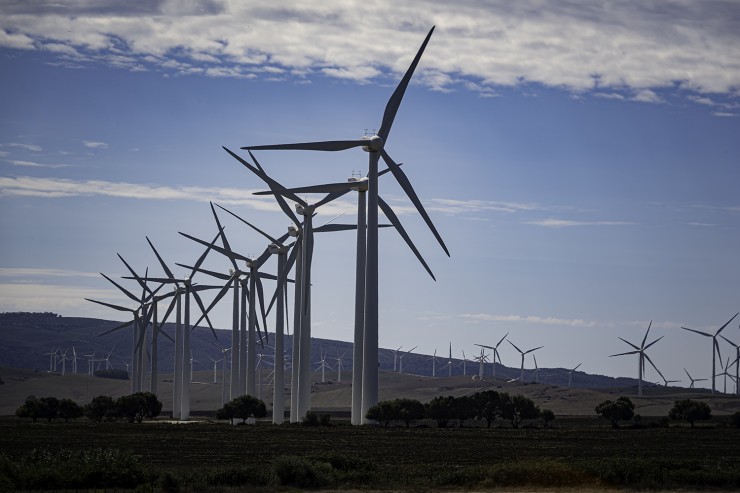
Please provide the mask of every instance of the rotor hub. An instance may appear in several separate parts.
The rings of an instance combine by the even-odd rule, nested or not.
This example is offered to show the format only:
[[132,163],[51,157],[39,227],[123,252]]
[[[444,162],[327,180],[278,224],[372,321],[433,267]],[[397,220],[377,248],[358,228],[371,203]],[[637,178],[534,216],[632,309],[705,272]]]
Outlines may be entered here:
[[368,141],[368,145],[361,147],[367,152],[377,152],[382,149],[384,144],[383,140],[380,136],[376,135],[370,136],[364,136],[360,139]]

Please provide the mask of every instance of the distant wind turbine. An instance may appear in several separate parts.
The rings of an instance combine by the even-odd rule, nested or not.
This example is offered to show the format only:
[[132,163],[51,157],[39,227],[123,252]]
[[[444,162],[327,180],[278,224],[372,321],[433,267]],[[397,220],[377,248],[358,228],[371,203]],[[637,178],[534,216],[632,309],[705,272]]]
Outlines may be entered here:
[[541,346],[524,351],[520,349],[509,340],[506,340],[521,354],[521,365],[520,382],[523,383],[524,381],[524,362],[526,354],[531,353],[545,346]]
[[716,357],[720,357],[720,365],[721,363],[721,356],[717,339],[717,337],[727,325],[735,319],[740,312],[734,315],[729,321],[722,326],[713,334],[693,329],[682,327],[682,329],[693,332],[706,337],[710,337],[712,340],[712,394],[716,393],[715,392],[716,362]]
[[635,349],[632,351],[610,355],[610,357],[625,355],[638,354],[638,396],[642,396],[642,391],[645,363],[645,358],[651,364],[656,371],[662,376],[661,372],[657,368],[645,351],[664,337],[662,336],[646,345],[647,338],[651,327],[652,321],[651,321],[640,346],[639,347],[620,337],[618,338]]

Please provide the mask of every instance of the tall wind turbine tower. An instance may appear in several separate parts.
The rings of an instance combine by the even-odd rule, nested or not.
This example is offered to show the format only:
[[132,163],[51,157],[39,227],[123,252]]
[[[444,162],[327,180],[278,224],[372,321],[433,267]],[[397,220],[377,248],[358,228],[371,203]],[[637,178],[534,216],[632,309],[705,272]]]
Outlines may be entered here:
[[359,147],[369,153],[368,178],[368,193],[365,283],[365,315],[363,347],[363,374],[361,416],[362,422],[366,421],[365,416],[369,408],[378,403],[378,209],[380,205],[378,194],[378,166],[381,156],[389,167],[394,176],[409,197],[443,249],[449,255],[447,248],[417,196],[405,174],[385,150],[391,128],[407,87],[434,30],[434,26],[429,32],[407,71],[386,105],[380,128],[376,135],[355,140],[314,142],[282,145],[250,146],[246,149],[255,150],[280,149],[291,150],[339,151]]
[[638,354],[638,396],[642,396],[642,392],[645,363],[645,358],[649,362],[658,373],[662,375],[645,351],[664,337],[662,336],[648,344],[646,344],[647,339],[652,322],[651,321],[640,346],[638,346],[620,337],[618,338],[633,348],[635,349],[632,351],[610,355],[612,357],[626,355]]
[[721,356],[717,340],[717,336],[721,333],[724,328],[735,319],[740,312],[734,315],[729,321],[722,326],[713,334],[693,329],[682,327],[682,329],[693,332],[706,337],[710,337],[712,340],[712,394],[716,393],[715,392],[716,364],[716,359],[715,355],[721,359]]

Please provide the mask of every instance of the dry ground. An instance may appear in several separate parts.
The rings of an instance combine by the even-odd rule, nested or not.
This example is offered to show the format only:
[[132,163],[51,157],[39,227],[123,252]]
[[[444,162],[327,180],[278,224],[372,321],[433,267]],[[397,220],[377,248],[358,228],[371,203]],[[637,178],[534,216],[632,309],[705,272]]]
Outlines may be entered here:
[[[704,390],[695,390],[672,387],[645,387],[643,397],[636,397],[636,389],[598,389],[570,388],[544,384],[525,384],[487,381],[475,382],[468,376],[430,377],[380,372],[380,401],[404,397],[427,402],[436,396],[445,395],[459,396],[490,389],[524,395],[532,399],[542,408],[549,408],[558,416],[574,415],[578,416],[593,415],[595,406],[606,399],[614,399],[621,395],[629,396],[637,406],[637,412],[644,416],[665,416],[675,400],[690,398],[706,401],[715,415],[726,415],[740,410],[740,398],[718,394],[713,396]],[[62,376],[41,371],[7,368],[1,368],[0,376],[6,382],[0,386],[0,416],[12,415],[29,395],[68,398],[84,405],[97,395],[121,396],[130,392],[130,383],[125,381],[69,374]],[[320,410],[348,412],[351,401],[351,372],[342,373],[342,383],[337,383],[336,373],[332,372],[332,379],[323,384],[319,374],[313,374],[312,408]],[[212,371],[195,372],[191,391],[193,413],[207,413],[221,407],[221,382],[214,384]],[[164,415],[171,411],[172,403],[171,396],[172,390],[171,375],[162,375],[159,380],[159,393]],[[266,371],[260,397],[271,407],[272,389]]]

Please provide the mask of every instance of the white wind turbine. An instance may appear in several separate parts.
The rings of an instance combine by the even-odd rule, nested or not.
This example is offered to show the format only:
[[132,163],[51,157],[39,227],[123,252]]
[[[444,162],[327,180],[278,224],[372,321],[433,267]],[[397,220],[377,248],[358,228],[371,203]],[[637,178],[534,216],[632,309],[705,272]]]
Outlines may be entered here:
[[[498,359],[498,363],[502,365],[500,354],[498,348],[506,338],[510,332],[508,332],[493,346],[478,344],[474,344],[480,347],[489,349],[493,351],[492,374],[493,382],[495,385],[496,371],[496,362]],[[483,374],[481,371],[480,377],[482,380]],[[480,352],[483,354],[483,351]]]
[[509,340],[507,340],[521,355],[521,365],[520,382],[524,384],[524,361],[526,354],[533,352],[545,346],[541,346],[525,351],[523,351],[520,349]]
[[399,352],[401,350],[402,346],[400,346],[395,350],[394,351],[394,356],[393,371],[396,372],[397,370],[398,351]]
[[572,386],[572,374],[580,367],[582,363],[580,363],[568,372],[568,388],[571,388]]
[[413,348],[407,351],[400,356],[399,357],[399,374],[403,374],[403,358],[408,355],[419,346],[414,346]]
[[534,363],[535,367],[534,373],[535,383],[539,383],[539,370],[536,358],[536,355],[533,354]]
[[362,422],[366,421],[365,416],[368,410],[378,402],[378,211],[379,204],[378,191],[378,166],[381,156],[396,178],[449,257],[449,252],[404,173],[386,152],[384,148],[388,140],[390,131],[404,94],[419,61],[434,29],[433,27],[429,32],[411,64],[386,106],[380,128],[376,135],[356,140],[318,142],[280,145],[254,146],[246,147],[251,150],[266,149],[339,151],[361,146],[369,155],[367,235],[366,240],[365,296],[363,354],[362,365],[363,373],[361,416]]
[[740,366],[740,346],[736,344],[729,339],[722,335],[721,337],[724,339],[736,349],[736,358],[734,363],[735,365],[735,374],[734,379],[736,383],[736,390],[736,395],[740,395],[740,385],[737,384],[740,380],[740,372],[738,367]]
[[[336,358],[337,363],[336,367],[337,371],[337,383],[341,383],[341,375],[344,367],[343,366],[343,360],[345,356],[346,352]],[[395,361],[394,359],[394,363],[395,365]]]
[[218,362],[224,361],[223,360],[223,358],[217,360],[212,357],[208,354],[209,359],[213,362],[213,383],[216,384],[218,383],[217,378],[217,374],[218,368],[217,370]]
[[661,373],[661,377],[663,380],[665,388],[666,387],[668,387],[668,384],[671,383],[677,383],[681,381],[682,380],[672,380],[666,379]]
[[688,377],[691,383],[689,388],[695,388],[695,382],[703,381],[707,381],[709,379],[705,378],[693,378],[685,368],[684,369],[684,370]]
[[[361,424],[363,374],[355,369],[365,368],[364,361],[365,290],[366,244],[366,193],[368,189],[368,179],[351,177],[347,182],[333,183],[293,188],[286,188],[268,177],[264,176],[264,172],[253,154],[249,153],[259,171],[227,149],[225,149],[249,169],[262,178],[270,188],[270,192],[258,192],[254,195],[281,195],[297,203],[295,211],[307,217],[306,212],[340,197],[351,191],[358,191],[357,248],[356,263],[354,345],[353,349],[352,424]],[[436,279],[393,210],[382,198],[378,196],[378,205],[432,278]],[[323,199],[314,205],[309,204],[296,195],[300,193],[316,193],[327,194]],[[311,256],[307,258],[303,267],[297,263],[297,272],[307,272],[301,276],[310,276],[310,270],[304,270],[306,261],[310,267]],[[313,235],[302,234],[307,239],[305,243],[311,253],[313,242]],[[310,293],[310,284],[303,283],[301,290],[305,293]],[[305,218],[302,225],[311,227],[311,221]],[[391,167],[379,172],[378,177],[390,171]],[[297,226],[301,227],[293,215],[288,215],[293,219]],[[344,225],[335,225],[340,229],[348,229]],[[392,225],[378,225],[378,227],[387,227]],[[298,319],[294,325],[299,328]],[[304,294],[303,299],[311,299]],[[312,232],[318,232],[317,228]],[[377,368],[375,372],[377,378]]]
[[724,366],[723,367],[722,363],[720,359],[720,368],[722,372],[715,375],[716,376],[724,376],[724,385],[723,394],[727,394],[727,377],[729,376],[731,380],[736,382],[733,375],[728,372],[731,365],[736,363],[737,359],[731,363],[729,357],[728,357]]
[[[484,365],[485,363],[488,359],[488,355],[485,354],[484,349],[485,348],[481,347],[480,354],[479,356],[473,358],[479,362],[479,371],[478,378],[483,381],[484,375]],[[495,369],[495,365],[494,363],[494,367]]]
[[433,355],[431,358],[432,362],[432,377],[436,377],[436,353],[437,349],[435,348]]
[[645,351],[664,337],[662,336],[646,345],[647,338],[651,327],[652,321],[651,321],[640,346],[639,347],[620,337],[618,338],[635,349],[632,351],[610,355],[610,357],[625,355],[638,354],[638,396],[642,396],[642,388],[645,365],[645,358],[651,364],[656,371],[662,376],[661,372],[657,368]]
[[319,364],[319,366],[313,371],[321,371],[321,382],[325,384],[325,369],[332,369],[330,365],[327,363],[326,359],[328,352],[322,352],[324,353],[320,353],[321,358]]
[[721,333],[723,329],[737,317],[738,313],[736,313],[730,320],[721,327],[713,334],[693,329],[682,327],[682,329],[693,332],[712,339],[712,395],[715,391],[716,364],[716,360],[715,353],[720,359],[720,365],[721,363],[721,358],[717,336]]
[[463,376],[466,376],[467,374],[466,370],[467,362],[468,361],[464,352],[464,350],[462,350],[462,360],[463,372]]

